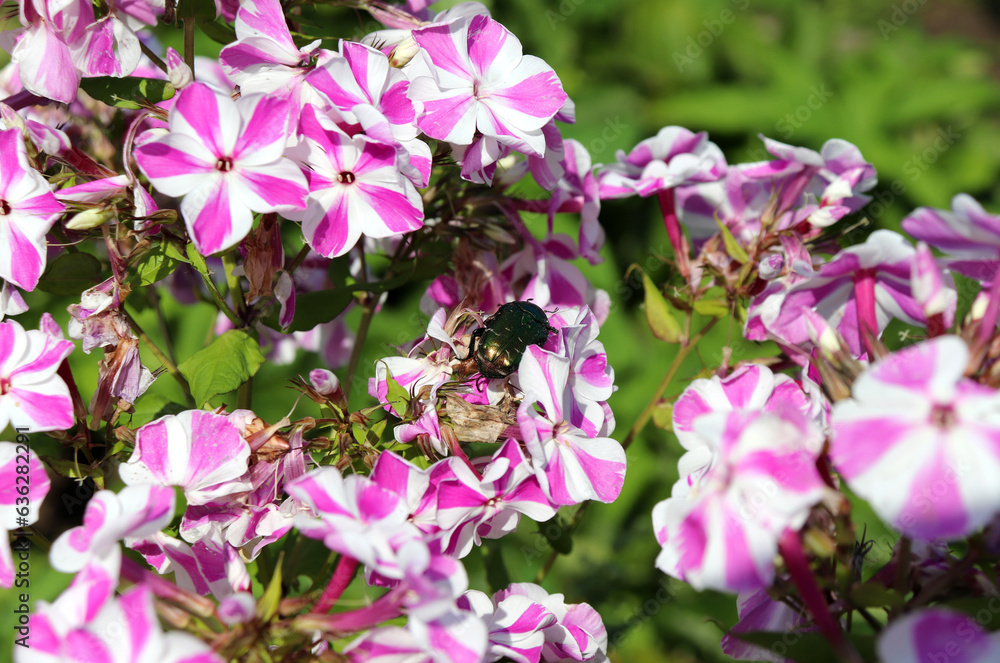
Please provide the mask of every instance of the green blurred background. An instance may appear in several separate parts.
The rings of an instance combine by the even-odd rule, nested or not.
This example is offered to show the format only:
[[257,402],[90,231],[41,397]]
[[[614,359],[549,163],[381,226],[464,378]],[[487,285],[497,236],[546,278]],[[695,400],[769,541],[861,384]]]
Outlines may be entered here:
[[[541,57],[554,67],[577,106],[577,123],[563,131],[588,147],[595,163],[613,161],[617,149],[627,149],[671,123],[708,132],[732,163],[765,159],[758,134],[818,150],[826,139],[837,137],[854,142],[879,171],[879,184],[867,215],[878,226],[897,228],[903,215],[920,204],[947,207],[954,193],[971,193],[991,211],[999,212],[1000,124],[1000,7],[995,2],[730,0],[673,2],[656,0],[510,0],[488,3],[495,17],[521,38],[525,52]],[[567,602],[587,601],[601,613],[610,632],[612,661],[722,661],[719,638],[735,621],[735,597],[697,592],[658,573],[650,512],[677,479],[676,462],[681,450],[671,434],[650,425],[628,450],[629,468],[623,493],[614,505],[593,505],[583,518],[570,555],[558,559],[543,586],[566,595]],[[651,336],[639,307],[642,292],[622,276],[633,262],[654,270],[669,246],[653,201],[634,199],[605,203],[601,219],[609,237],[603,265],[580,267],[595,284],[611,293],[613,308],[602,334],[619,388],[611,401],[618,423],[615,437],[621,441],[660,382],[675,350]],[[392,346],[419,334],[423,320],[414,318],[420,289],[393,295],[373,326],[361,366],[393,352]],[[693,376],[721,362],[723,344],[731,344],[735,361],[770,352],[741,340],[738,326],[720,324],[684,365],[667,395],[676,395]],[[257,376],[254,402],[260,416],[273,422],[288,413],[293,397],[283,381],[319,365],[316,356],[306,356],[291,367],[265,365]],[[526,520],[513,539],[498,546],[513,580],[530,581],[550,551],[545,535]],[[214,315],[208,305],[166,307],[167,319],[180,361],[201,348],[209,337]],[[49,572],[41,554],[32,556],[32,600],[54,598],[69,578]],[[167,401],[180,395],[166,375],[139,404],[133,423],[149,421]],[[52,298],[21,317],[28,328],[46,308],[65,326],[67,298]],[[97,357],[76,353],[72,361],[79,384],[94,383]],[[888,557],[890,540],[874,521],[867,532],[878,541],[868,558],[873,567]],[[474,587],[486,588],[484,556],[474,552],[467,560]],[[78,507],[50,503],[42,520],[80,516]],[[133,309],[139,322],[156,338],[158,322],[151,312]],[[0,609],[0,651],[6,651],[11,611]],[[358,29],[359,20],[340,13],[344,33]],[[368,403],[363,383],[351,392],[353,404]],[[317,413],[301,403],[295,415]],[[128,304],[141,304],[142,293],[133,293]],[[571,231],[572,219],[562,219],[563,229]]]

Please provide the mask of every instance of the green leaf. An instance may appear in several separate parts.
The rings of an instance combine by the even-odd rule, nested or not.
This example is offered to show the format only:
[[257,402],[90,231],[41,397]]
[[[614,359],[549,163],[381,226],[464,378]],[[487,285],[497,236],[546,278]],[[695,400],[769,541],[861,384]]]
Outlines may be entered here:
[[392,376],[387,370],[387,400],[394,414],[401,419],[405,416],[409,405],[409,394]]
[[716,216],[716,222],[720,229],[722,235],[725,248],[728,255],[739,262],[745,264],[750,262],[749,256],[744,249],[735,238],[729,228]]
[[658,288],[643,271],[643,280],[645,291],[645,312],[650,329],[656,337],[669,343],[676,343],[681,339],[682,329],[672,314],[669,305]]
[[141,286],[149,286],[169,276],[178,266],[182,262],[189,262],[172,243],[160,241],[154,244],[150,250],[142,256],[136,265],[134,271],[139,276]]
[[695,301],[693,307],[695,312],[701,315],[708,317],[723,318],[729,315],[731,309],[729,303],[724,299],[700,299]]
[[276,615],[278,611],[282,594],[281,581],[282,577],[281,570],[281,563],[284,556],[283,551],[279,556],[278,561],[275,565],[274,572],[268,585],[257,605],[257,614],[261,621],[266,622]]
[[175,93],[175,89],[168,81],[149,78],[129,77],[123,78],[107,77],[83,78],[80,86],[90,96],[111,106],[127,109],[136,110],[143,108],[141,101],[153,104],[172,98]]
[[86,462],[82,460],[78,462],[71,459],[58,458],[47,456],[42,456],[41,460],[60,476],[76,479],[94,478],[95,479],[102,478],[104,474],[102,467],[92,467]]
[[[298,294],[296,298],[296,307],[295,316],[292,322],[284,331],[291,333],[297,331],[307,331],[319,324],[331,321],[347,308],[354,296],[354,290],[350,288],[337,288],[321,291]],[[265,319],[265,324],[269,327],[276,329],[281,329],[276,314]]]
[[95,256],[85,253],[78,252],[63,254],[50,264],[39,281],[37,288],[50,294],[68,296],[77,296],[86,290],[101,282],[101,263]]
[[238,388],[255,374],[265,359],[261,352],[257,341],[245,332],[240,330],[231,330],[216,339],[208,346],[180,364],[178,368],[188,381],[196,404],[203,405],[216,395],[228,393]]
[[235,30],[226,24],[219,21],[199,21],[197,24],[198,28],[211,40],[223,45],[227,45],[237,40]]

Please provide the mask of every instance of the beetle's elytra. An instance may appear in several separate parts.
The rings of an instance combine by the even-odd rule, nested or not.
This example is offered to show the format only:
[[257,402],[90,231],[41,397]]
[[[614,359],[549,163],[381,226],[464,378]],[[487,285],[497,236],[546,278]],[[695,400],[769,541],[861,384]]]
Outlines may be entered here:
[[476,329],[472,334],[470,345],[470,352],[475,358],[480,374],[489,379],[498,379],[506,377],[516,370],[528,345],[543,345],[550,333],[557,330],[548,324],[548,320],[544,312],[539,306],[527,301],[515,301],[501,305],[495,314],[489,317],[481,328]]

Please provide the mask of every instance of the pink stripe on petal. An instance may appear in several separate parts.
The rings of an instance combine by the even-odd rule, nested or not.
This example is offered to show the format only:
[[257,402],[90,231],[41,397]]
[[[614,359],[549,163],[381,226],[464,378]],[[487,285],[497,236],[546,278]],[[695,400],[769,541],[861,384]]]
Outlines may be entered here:
[[472,79],[474,73],[470,66],[467,51],[463,52],[460,48],[465,49],[467,41],[468,22],[462,18],[447,24],[433,25],[413,31],[412,35],[417,44],[426,50],[435,66],[460,78]]
[[403,193],[381,187],[361,184],[357,188],[359,197],[367,204],[376,216],[365,220],[355,220],[363,223],[367,236],[378,237],[386,233],[377,232],[378,226],[382,226],[391,234],[408,232],[421,227],[423,218],[423,210],[414,207]]
[[[334,257],[344,254],[353,247],[361,233],[358,227],[351,228],[347,211],[347,200],[343,195],[339,195],[326,210],[325,215],[320,208],[312,207],[303,224],[303,231],[306,238],[312,248],[325,257]],[[321,214],[315,221],[311,221],[317,211]]]
[[63,382],[62,387],[63,394],[43,394],[19,388],[14,388],[8,393],[8,397],[14,399],[21,407],[21,413],[14,412],[11,417],[12,422],[15,426],[26,425],[32,425],[37,430],[64,430],[70,428],[74,422],[72,401]]
[[6,252],[10,257],[10,269],[0,272],[0,276],[29,292],[35,288],[45,266],[45,243],[44,238],[40,245],[25,235],[21,228],[17,224],[0,220],[4,227],[0,232],[6,246]]
[[[488,71],[491,64],[495,62],[503,51],[508,38],[514,36],[506,28],[496,21],[484,15],[476,15],[471,19],[468,31],[468,48],[469,60],[480,73]],[[518,55],[516,52],[511,55]]]

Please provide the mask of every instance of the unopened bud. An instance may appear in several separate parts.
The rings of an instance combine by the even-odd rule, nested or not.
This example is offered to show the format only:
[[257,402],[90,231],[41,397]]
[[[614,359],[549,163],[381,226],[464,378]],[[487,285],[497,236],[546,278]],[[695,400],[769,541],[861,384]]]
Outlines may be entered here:
[[114,209],[104,208],[93,208],[81,212],[73,216],[64,226],[70,230],[84,230],[98,227],[116,217],[116,213]]
[[166,61],[168,69],[168,78],[170,82],[176,89],[180,89],[192,82],[194,78],[191,68],[186,64],[181,56],[172,48],[167,48]]
[[412,60],[420,48],[411,35],[405,39],[393,48],[388,57],[390,66],[397,68],[402,68]]

